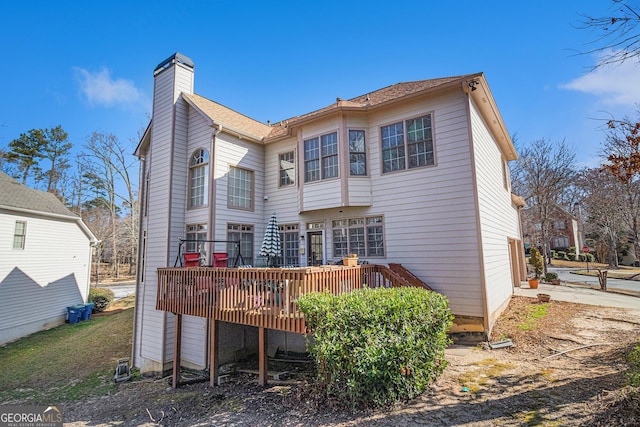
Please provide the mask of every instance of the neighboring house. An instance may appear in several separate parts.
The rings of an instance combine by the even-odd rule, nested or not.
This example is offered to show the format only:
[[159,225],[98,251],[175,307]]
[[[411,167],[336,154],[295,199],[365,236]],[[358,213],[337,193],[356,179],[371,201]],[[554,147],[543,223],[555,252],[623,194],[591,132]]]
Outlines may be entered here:
[[[496,318],[508,304],[514,288],[527,275],[518,213],[524,201],[511,193],[508,162],[518,157],[483,73],[395,84],[348,100],[339,99],[325,108],[267,125],[194,93],[194,64],[189,58],[176,53],[154,69],[153,116],[135,154],[141,159],[141,228],[134,343],[134,364],[146,372],[167,370],[173,358],[174,315],[156,309],[158,267],[173,267],[178,255],[178,239],[240,240],[244,264],[258,265],[264,262],[257,256],[270,215],[276,212],[283,241],[282,265],[308,266],[332,263],[353,252],[372,264],[400,263],[438,292],[445,294],[456,317],[455,331],[488,334]],[[182,324],[182,361],[194,367],[207,367],[208,319],[186,316]],[[245,327],[226,323],[221,328],[222,358],[231,358],[234,351],[255,342],[255,335]],[[269,342],[291,347],[293,341],[304,344],[300,338],[269,333]],[[216,242],[206,253],[227,252],[230,260],[236,259],[235,247]],[[197,251],[196,244],[187,249]]]
[[[549,244],[551,250],[565,251],[572,247],[576,247],[576,254],[580,253],[585,243],[582,225],[578,217],[559,206],[553,206],[551,210],[550,221]],[[539,246],[542,240],[540,223],[536,219],[535,211],[532,207],[522,211],[524,241],[527,246],[533,245]]]
[[28,188],[0,171],[0,344],[6,343],[38,331],[53,327],[66,322],[67,306],[86,302],[88,294],[92,249],[97,240],[81,219],[68,210],[54,194]]

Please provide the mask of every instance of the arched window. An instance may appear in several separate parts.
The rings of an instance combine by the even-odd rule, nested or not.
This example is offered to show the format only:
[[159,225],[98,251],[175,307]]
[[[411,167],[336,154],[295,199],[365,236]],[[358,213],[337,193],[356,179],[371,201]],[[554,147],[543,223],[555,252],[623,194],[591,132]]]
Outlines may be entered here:
[[208,201],[208,163],[209,159],[207,151],[200,149],[195,152],[190,159],[189,168],[190,193],[189,198],[189,207],[197,207],[207,205]]

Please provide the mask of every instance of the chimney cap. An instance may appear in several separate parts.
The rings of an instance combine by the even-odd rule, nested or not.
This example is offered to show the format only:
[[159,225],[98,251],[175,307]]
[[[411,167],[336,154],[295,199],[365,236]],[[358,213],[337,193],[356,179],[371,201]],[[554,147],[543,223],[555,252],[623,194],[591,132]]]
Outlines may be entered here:
[[188,57],[178,52],[176,52],[168,58],[159,64],[154,70],[154,75],[155,75],[168,68],[171,64],[175,63],[179,63],[193,69],[195,67],[193,61]]

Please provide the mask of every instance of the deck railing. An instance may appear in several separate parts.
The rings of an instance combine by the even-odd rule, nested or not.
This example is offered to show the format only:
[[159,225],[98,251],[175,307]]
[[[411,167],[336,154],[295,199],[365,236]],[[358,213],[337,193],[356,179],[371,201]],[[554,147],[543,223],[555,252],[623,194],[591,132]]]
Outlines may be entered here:
[[353,267],[339,266],[331,266],[300,268],[219,268],[202,267],[182,268],[158,268],[158,289],[156,309],[177,314],[196,316],[229,322],[300,333],[305,333],[307,329],[302,312],[298,308],[296,302],[301,295],[312,292],[329,292],[336,295],[346,293],[365,287],[384,287],[415,286],[385,266],[379,265],[362,265]]

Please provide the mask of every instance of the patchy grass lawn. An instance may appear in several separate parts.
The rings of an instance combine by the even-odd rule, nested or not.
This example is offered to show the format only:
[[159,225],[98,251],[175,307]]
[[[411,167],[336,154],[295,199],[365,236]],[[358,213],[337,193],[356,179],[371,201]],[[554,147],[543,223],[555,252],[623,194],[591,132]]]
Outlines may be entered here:
[[33,404],[53,404],[64,401],[82,399],[90,396],[108,394],[115,386],[113,375],[119,358],[131,356],[133,312],[131,308],[131,297],[116,302],[112,307],[112,315],[92,316],[91,320],[73,324],[65,324],[55,328],[34,334],[0,348],[0,403],[8,404],[15,400],[27,399]]

